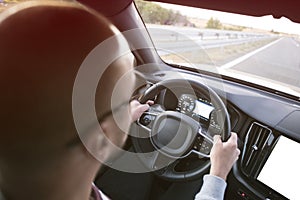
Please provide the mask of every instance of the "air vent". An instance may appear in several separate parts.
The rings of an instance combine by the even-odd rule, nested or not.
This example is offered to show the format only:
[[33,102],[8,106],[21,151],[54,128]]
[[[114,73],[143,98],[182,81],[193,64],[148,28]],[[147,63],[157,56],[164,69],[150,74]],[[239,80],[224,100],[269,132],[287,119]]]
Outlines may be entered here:
[[268,148],[271,144],[274,138],[272,132],[269,128],[258,123],[254,122],[249,129],[245,140],[245,143],[243,151],[242,160],[242,167],[244,174],[251,177],[256,178],[257,174],[258,171],[261,165],[263,160],[265,160],[265,159],[267,155]]

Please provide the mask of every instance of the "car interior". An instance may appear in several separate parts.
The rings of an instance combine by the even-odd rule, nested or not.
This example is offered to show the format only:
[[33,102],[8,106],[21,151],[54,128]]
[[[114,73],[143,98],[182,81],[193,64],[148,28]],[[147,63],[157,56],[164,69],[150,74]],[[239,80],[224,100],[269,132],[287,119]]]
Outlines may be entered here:
[[[233,200],[300,199],[297,191],[299,180],[299,172],[300,162],[297,156],[300,150],[300,33],[273,33],[269,42],[260,45],[264,48],[227,69],[226,60],[219,64],[210,53],[210,49],[180,34],[185,31],[192,35],[197,28],[193,25],[185,30],[178,28],[170,29],[146,23],[146,19],[138,5],[141,1],[125,0],[112,1],[104,0],[80,0],[81,3],[94,9],[109,19],[124,35],[136,60],[135,70],[138,71],[139,86],[134,95],[142,104],[152,99],[154,103],[131,127],[125,149],[137,155],[133,163],[138,169],[128,165],[124,172],[125,182],[118,178],[105,180],[105,173],[118,173],[108,166],[100,170],[95,182],[103,190],[114,182],[115,191],[122,184],[135,181],[143,185],[144,178],[135,177],[134,169],[139,174],[151,174],[151,190],[144,199],[157,199],[169,192],[179,199],[192,199],[201,186],[203,175],[207,174],[210,166],[209,156],[213,141],[213,135],[219,134],[225,142],[233,131],[238,134],[238,145],[241,152],[227,179],[227,187],[224,199]],[[285,18],[296,24],[300,23],[299,2],[290,0],[286,1],[249,1],[238,2],[231,0],[226,1],[184,0],[142,1],[142,2],[156,4],[161,3],[167,9],[172,5],[205,9],[255,17],[271,16],[276,19]],[[175,57],[165,53],[172,50],[165,50],[164,34],[171,34],[175,41],[185,37],[178,46],[184,45],[186,49],[173,49]],[[177,184],[181,187],[192,183],[191,189],[183,193],[173,187]],[[206,62],[194,62],[193,58],[197,59],[201,53],[210,59]],[[243,33],[247,37],[263,38],[266,34],[254,35],[250,32]],[[228,32],[226,37],[238,37],[239,31]],[[261,53],[275,47],[268,55],[269,60]],[[215,33],[212,37],[220,37],[224,32]],[[118,162],[130,159],[124,155]],[[190,37],[204,36],[198,32]],[[270,75],[265,78],[260,73]],[[246,43],[244,38],[239,44]],[[254,73],[249,75],[250,68]],[[193,55],[185,53],[191,51]]]

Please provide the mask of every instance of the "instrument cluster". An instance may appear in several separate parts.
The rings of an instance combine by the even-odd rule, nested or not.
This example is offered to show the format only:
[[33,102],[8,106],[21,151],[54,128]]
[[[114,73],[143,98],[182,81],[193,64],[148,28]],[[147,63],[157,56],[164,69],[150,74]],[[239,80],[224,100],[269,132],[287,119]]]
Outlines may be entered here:
[[216,131],[217,133],[220,129],[220,125],[217,122],[217,114],[213,105],[211,102],[205,99],[199,98],[194,95],[190,94],[183,94],[179,97],[178,102],[178,104],[176,108],[177,111],[185,114],[190,116],[196,120],[201,122],[207,125],[207,129],[209,127],[210,129]]

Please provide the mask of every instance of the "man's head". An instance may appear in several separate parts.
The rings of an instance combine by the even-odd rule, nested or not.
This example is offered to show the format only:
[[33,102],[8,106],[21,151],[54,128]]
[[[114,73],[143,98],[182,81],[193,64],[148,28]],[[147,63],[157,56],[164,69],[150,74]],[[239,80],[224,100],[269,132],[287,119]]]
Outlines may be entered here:
[[[88,153],[82,145],[69,147],[68,143],[78,137],[75,127],[72,114],[72,94],[74,82],[79,68],[87,55],[100,43],[117,33],[116,29],[105,19],[92,11],[74,3],[48,1],[23,3],[0,15],[0,89],[1,93],[0,104],[1,108],[0,157],[0,188],[12,197],[16,197],[11,193],[13,188],[20,187],[31,190],[32,185],[52,187],[55,194],[55,181],[63,182],[59,187],[63,190],[69,187],[87,187],[88,181],[92,180],[99,165]],[[126,73],[132,69],[133,62],[132,57],[127,55],[121,57],[111,64],[100,79],[96,100],[97,115],[101,115],[111,109],[111,98],[116,82]],[[122,145],[126,138],[125,134],[117,136],[112,133],[110,125],[115,122],[108,116],[102,123],[107,137],[112,139],[115,144]],[[133,89],[134,78],[132,77],[122,86],[124,90],[118,94],[120,103],[127,101],[130,95],[129,90]],[[74,185],[76,181],[68,183],[77,178],[82,180],[82,186]],[[47,199],[42,196],[45,191],[40,190],[41,199]],[[99,147],[99,151],[105,151],[105,147]],[[78,177],[71,177],[77,173]]]

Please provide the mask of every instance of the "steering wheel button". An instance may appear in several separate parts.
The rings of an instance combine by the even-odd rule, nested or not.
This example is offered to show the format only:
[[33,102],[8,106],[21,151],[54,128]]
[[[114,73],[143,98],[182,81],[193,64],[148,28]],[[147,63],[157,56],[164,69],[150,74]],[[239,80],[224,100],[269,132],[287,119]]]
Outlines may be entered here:
[[151,122],[151,116],[147,115],[144,115],[141,119],[140,123],[145,126],[148,126]]

